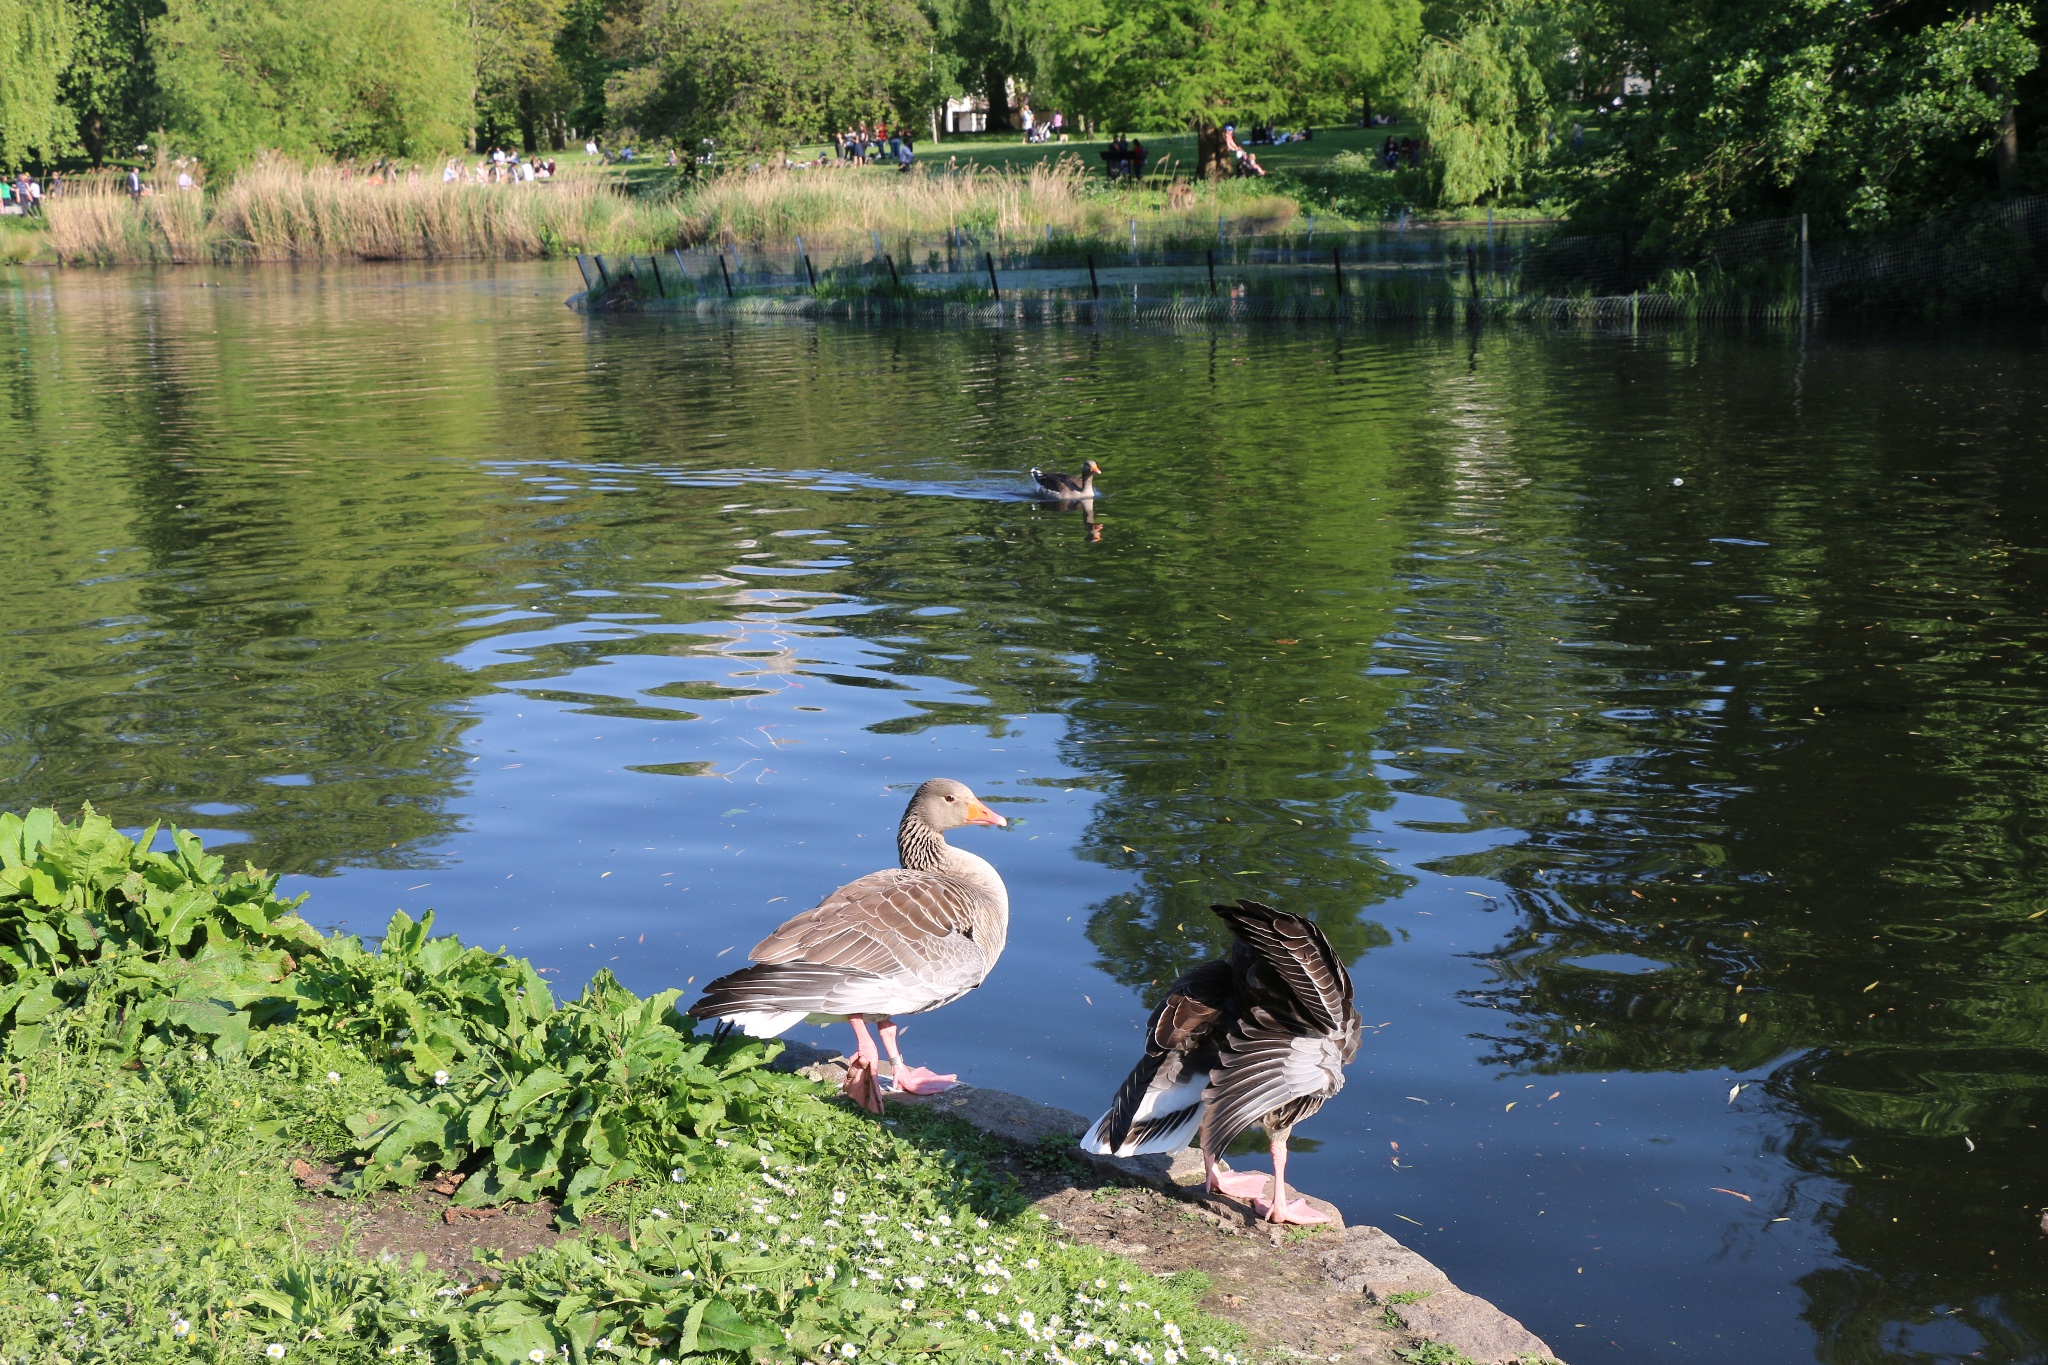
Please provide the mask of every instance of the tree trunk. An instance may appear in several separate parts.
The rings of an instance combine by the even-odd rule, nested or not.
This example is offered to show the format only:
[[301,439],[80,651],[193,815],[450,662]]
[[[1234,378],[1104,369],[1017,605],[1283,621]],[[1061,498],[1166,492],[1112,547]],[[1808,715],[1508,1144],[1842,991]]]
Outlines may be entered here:
[[941,142],[941,111],[938,106],[934,106],[929,109],[931,136],[931,140],[935,145]]
[[1224,149],[1222,126],[1212,122],[1203,122],[1197,126],[1197,174],[1198,178],[1219,179],[1227,177],[1231,172],[1228,153]]
[[2000,193],[2009,195],[2013,193],[2017,181],[2019,157],[2019,139],[2015,106],[2009,103],[2004,108],[1997,125],[1997,134],[1993,149]]
[[1361,127],[1371,127],[1373,114],[1371,98],[1369,93],[1361,94]]
[[539,151],[533,95],[530,89],[521,89],[518,106],[518,123],[520,132],[522,151],[530,157]]
[[1007,80],[1005,74],[992,65],[985,70],[984,77],[985,96],[988,108],[985,127],[987,131],[1009,131],[1013,128],[1007,94]]
[[98,114],[93,114],[83,121],[80,128],[81,137],[90,158],[92,166],[96,169],[104,165],[104,122]]

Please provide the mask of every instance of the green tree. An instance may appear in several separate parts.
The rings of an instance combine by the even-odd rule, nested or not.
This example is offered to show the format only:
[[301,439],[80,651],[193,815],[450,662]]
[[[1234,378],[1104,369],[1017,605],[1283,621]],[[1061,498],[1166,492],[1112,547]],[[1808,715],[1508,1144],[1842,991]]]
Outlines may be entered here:
[[168,129],[179,142],[215,165],[242,165],[267,150],[293,155],[422,157],[464,144],[472,108],[472,48],[462,12],[445,3],[414,4],[404,0],[334,0],[308,7],[282,0],[172,0],[151,31]]
[[75,114],[78,143],[96,166],[111,157],[130,155],[157,125],[155,70],[148,38],[148,24],[163,12],[163,0],[69,0],[68,5],[75,27],[70,57],[61,80],[64,104]]
[[1789,5],[1758,0],[1711,0],[1687,13],[1650,77],[1650,95],[1615,112],[1611,150],[1588,165],[1584,186],[1588,215],[1665,227],[1685,238],[1742,220],[1808,212],[1824,226],[1862,230],[1920,217],[2019,186],[2024,176],[2016,101],[2040,60],[2040,26],[2031,5],[1982,3],[1894,5],[1880,0],[1811,0]]
[[62,102],[60,78],[69,58],[75,26],[71,15],[58,0],[0,0],[0,50],[8,54],[0,64],[0,167],[45,160],[66,150],[71,138],[71,119]]
[[931,20],[910,0],[650,0],[633,40],[633,65],[613,80],[608,92],[608,120],[693,145],[699,138],[754,151],[780,149],[852,120],[881,118],[895,124],[931,106],[936,91]]
[[1421,27],[1419,0],[1044,0],[1026,11],[1022,27],[1042,79],[1071,107],[1121,125],[1192,126],[1198,134],[1198,170],[1206,176],[1225,170],[1221,129],[1232,117],[1327,119],[1348,113],[1355,100],[1402,68]]
[[1552,149],[1555,114],[1575,74],[1569,59],[1576,46],[1559,7],[1536,0],[1500,0],[1484,7],[1450,34],[1423,42],[1407,98],[1422,127],[1443,202],[1467,204],[1519,187]]
[[946,64],[949,86],[940,93],[948,95],[970,90],[980,93],[987,103],[987,130],[1000,132],[1013,127],[1007,87],[1012,76],[1030,77],[1030,55],[1021,42],[1009,8],[1002,0],[931,0],[930,11],[937,36],[937,50]]
[[504,142],[504,129],[516,129],[523,149],[532,154],[545,145],[559,150],[564,144],[569,113],[577,101],[578,89],[572,72],[563,60],[559,40],[569,18],[564,0],[471,0],[468,11],[470,32],[476,56],[475,97],[480,140],[491,143]]

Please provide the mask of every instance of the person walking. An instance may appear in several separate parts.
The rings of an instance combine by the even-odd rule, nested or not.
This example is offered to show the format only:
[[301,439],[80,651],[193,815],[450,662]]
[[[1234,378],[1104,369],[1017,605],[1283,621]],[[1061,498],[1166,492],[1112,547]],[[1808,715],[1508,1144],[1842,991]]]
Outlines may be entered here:
[[128,171],[127,178],[127,191],[131,198],[137,200],[141,197],[143,188],[139,168],[131,166]]

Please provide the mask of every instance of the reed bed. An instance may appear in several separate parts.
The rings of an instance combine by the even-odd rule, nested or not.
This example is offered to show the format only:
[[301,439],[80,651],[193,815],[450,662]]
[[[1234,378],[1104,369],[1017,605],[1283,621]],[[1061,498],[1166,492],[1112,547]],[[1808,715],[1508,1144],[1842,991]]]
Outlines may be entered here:
[[1143,215],[1149,232],[1213,222],[1221,210],[1250,232],[1283,230],[1297,214],[1295,201],[1231,181],[1213,186],[1184,184],[1179,194],[1111,188],[1088,176],[1077,158],[1018,172],[922,164],[906,175],[839,167],[790,168],[724,176],[698,183],[677,197],[682,245],[711,241],[786,241],[798,236],[866,235],[940,237],[955,229],[1012,236],[1050,232],[1064,237],[1111,237],[1123,232],[1130,217]]
[[114,176],[81,177],[47,205],[49,250],[64,264],[87,265],[551,257],[583,252],[634,253],[712,241],[786,241],[794,237],[944,236],[955,229],[1007,237],[1051,233],[1069,239],[1119,236],[1133,216],[1143,218],[1147,233],[1210,230],[1221,213],[1243,232],[1281,231],[1296,217],[1294,201],[1241,182],[1200,187],[1182,182],[1172,192],[1107,187],[1072,159],[1019,172],[923,165],[907,175],[867,168],[827,167],[749,171],[682,183],[665,191],[633,198],[611,177],[576,169],[549,183],[443,184],[437,175],[381,183],[334,168],[275,163],[247,169],[222,188],[130,198]]
[[515,259],[590,250],[658,249],[675,239],[674,208],[634,201],[597,176],[572,176],[548,183],[474,185],[427,180],[378,183],[334,169],[271,165],[247,170],[219,192],[154,195],[132,200],[115,185],[92,184],[47,205],[52,249],[66,264],[143,264],[250,261],[271,262],[470,258]]

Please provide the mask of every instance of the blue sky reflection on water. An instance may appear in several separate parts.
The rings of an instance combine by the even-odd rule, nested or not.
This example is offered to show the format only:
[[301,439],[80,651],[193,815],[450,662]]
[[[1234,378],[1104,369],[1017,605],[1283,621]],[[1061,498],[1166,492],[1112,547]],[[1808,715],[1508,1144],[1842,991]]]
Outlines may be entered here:
[[[2041,493],[2036,339],[1839,337],[1807,352],[1783,336],[1309,331],[917,331],[576,319],[552,267],[393,268],[407,289],[353,289],[349,272],[254,272],[265,288],[203,290],[203,274],[69,275],[0,309],[21,394],[17,482],[43,529],[8,552],[17,587],[0,755],[6,804],[92,799],[127,824],[174,817],[289,873],[314,922],[372,934],[400,906],[474,942],[529,954],[571,989],[602,967],[643,993],[709,979],[789,913],[892,857],[894,820],[917,780],[960,777],[1014,822],[956,836],[1004,871],[1014,903],[1009,951],[985,988],[906,1032],[919,1062],[1092,1113],[1128,1067],[1149,999],[1218,941],[1201,907],[1243,893],[1310,910],[1352,951],[1368,1036],[1345,1093],[1302,1131],[1301,1184],[1407,1239],[1578,1361],[2033,1360],[2047,1337],[2040,1240],[2038,853]],[[1025,467],[1105,466],[1097,543],[1077,516],[1030,503]]]

